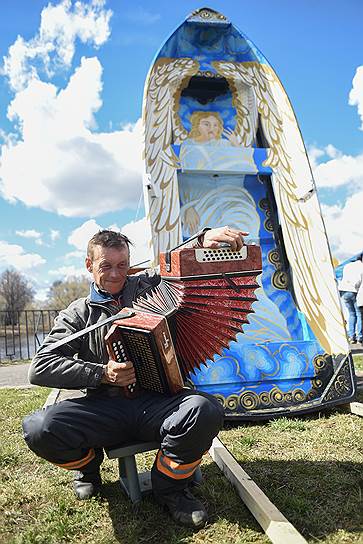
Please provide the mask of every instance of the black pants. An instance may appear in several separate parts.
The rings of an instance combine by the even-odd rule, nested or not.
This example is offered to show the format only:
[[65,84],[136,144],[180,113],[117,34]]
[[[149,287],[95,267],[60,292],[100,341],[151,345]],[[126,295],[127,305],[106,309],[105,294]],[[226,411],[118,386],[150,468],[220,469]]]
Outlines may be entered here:
[[[216,399],[212,396],[191,391],[184,391],[178,395],[168,396],[150,392],[146,392],[136,399],[126,399],[122,395],[110,397],[102,394],[67,400],[34,413],[26,417],[23,422],[24,437],[30,449],[42,458],[67,468],[73,468],[78,460],[89,459],[90,451],[136,441],[157,441],[161,443],[159,454],[152,471],[153,485],[154,490],[166,493],[173,489],[185,487],[192,477],[192,473],[202,456],[208,449],[223,424],[223,409]],[[94,465],[102,461],[102,456],[98,455],[90,462]]]

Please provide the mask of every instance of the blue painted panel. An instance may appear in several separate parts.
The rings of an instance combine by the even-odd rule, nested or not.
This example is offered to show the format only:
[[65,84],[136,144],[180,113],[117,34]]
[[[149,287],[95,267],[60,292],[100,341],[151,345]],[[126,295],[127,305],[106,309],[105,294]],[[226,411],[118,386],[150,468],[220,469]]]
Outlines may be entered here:
[[176,30],[160,50],[157,58],[165,57],[174,58],[186,57],[197,58],[200,64],[201,70],[215,71],[211,63],[216,60],[233,60],[239,62],[257,61],[263,64],[267,62],[265,58],[255,45],[235,27],[232,25],[222,31],[216,26],[201,25],[190,23],[185,23]]
[[256,175],[240,175],[200,173],[178,173],[183,234],[186,239],[193,233],[190,217],[198,216],[199,224],[194,226],[195,230],[207,226],[213,227],[226,224],[248,231],[247,242],[261,245],[263,274],[258,279],[260,287],[256,291],[257,301],[253,303],[254,313],[249,315],[249,321],[228,349],[223,349],[222,354],[216,355],[190,377],[198,389],[215,394],[224,400],[227,414],[246,410],[250,398],[254,408],[258,405],[262,409],[270,402],[273,407],[276,400],[283,405],[305,401],[315,384],[317,358],[324,353],[303,316],[297,309],[287,284],[281,279],[287,276],[282,269],[270,218],[270,212],[265,185],[259,181]]

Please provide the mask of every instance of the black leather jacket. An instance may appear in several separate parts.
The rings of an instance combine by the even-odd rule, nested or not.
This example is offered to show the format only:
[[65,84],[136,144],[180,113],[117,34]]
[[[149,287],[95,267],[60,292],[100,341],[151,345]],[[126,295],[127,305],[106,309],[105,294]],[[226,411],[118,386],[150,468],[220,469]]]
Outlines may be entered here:
[[[104,338],[111,324],[99,328],[86,335],[66,344],[52,352],[45,351],[45,347],[88,326],[100,322],[119,311],[108,304],[93,298],[92,291],[88,297],[78,299],[71,304],[57,316],[52,329],[33,359],[29,372],[29,380],[31,384],[66,389],[103,388],[114,387],[102,384],[103,367],[109,360],[105,344]],[[133,302],[140,296],[148,292],[160,282],[160,277],[155,270],[149,270],[140,274],[128,277],[122,292],[123,306],[131,307]]]

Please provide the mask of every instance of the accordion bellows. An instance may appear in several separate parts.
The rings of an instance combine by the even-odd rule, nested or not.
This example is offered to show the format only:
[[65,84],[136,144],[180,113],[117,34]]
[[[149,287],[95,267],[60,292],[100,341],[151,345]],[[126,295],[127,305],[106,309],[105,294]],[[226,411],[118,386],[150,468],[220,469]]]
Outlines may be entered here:
[[166,270],[166,253],[160,255],[160,269],[162,280],[152,293],[134,303],[135,309],[166,315],[174,338],[175,349],[180,367],[184,376],[218,353],[242,331],[242,325],[248,322],[248,314],[253,312],[252,303],[256,300],[255,291],[258,286],[256,276],[261,273],[261,252],[259,246],[243,246],[241,252],[234,252],[226,248],[214,250],[206,249],[183,249],[172,252],[170,272]]

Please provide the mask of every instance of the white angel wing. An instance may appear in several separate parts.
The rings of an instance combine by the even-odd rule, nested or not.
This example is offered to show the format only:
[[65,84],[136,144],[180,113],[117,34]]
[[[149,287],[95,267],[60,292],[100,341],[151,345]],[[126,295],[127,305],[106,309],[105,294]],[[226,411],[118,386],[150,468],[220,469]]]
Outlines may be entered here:
[[237,114],[236,117],[237,123],[234,131],[241,145],[248,147],[252,146],[255,141],[258,125],[258,113],[256,99],[254,91],[252,87],[247,85],[240,79],[235,79],[230,82],[233,98],[233,104],[236,109]]
[[289,100],[280,82],[271,67],[253,62],[247,63],[215,62],[218,71],[229,80],[240,80],[254,90],[263,131],[270,149],[266,164],[273,168],[272,180],[286,251],[291,268],[294,292],[299,308],[304,314],[317,338],[328,354],[348,353],[348,348],[344,323],[326,235],[309,163],[301,135]]
[[171,146],[172,143],[179,143],[188,136],[181,123],[177,109],[180,92],[191,76],[198,71],[199,63],[189,58],[180,58],[176,59],[164,58],[158,60],[153,66],[148,76],[145,87],[143,111],[144,138],[146,181],[146,201],[151,228],[153,246],[155,259],[153,264],[157,262],[160,251],[164,251],[178,245],[181,241],[180,210],[177,177],[178,160]]

